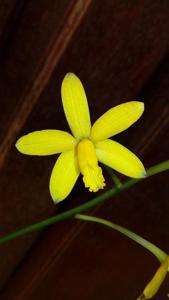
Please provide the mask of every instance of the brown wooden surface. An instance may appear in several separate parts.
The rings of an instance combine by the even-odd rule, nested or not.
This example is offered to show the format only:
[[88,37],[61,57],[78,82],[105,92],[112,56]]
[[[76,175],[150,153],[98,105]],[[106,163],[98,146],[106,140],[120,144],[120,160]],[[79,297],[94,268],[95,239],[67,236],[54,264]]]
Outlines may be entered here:
[[[168,55],[169,45],[169,1],[89,1],[30,1],[23,5],[22,0],[19,7],[13,0],[6,8],[7,1],[2,1],[3,17],[0,26],[0,60],[1,64],[0,83],[1,114],[0,135],[1,140],[0,153],[1,172],[0,177],[0,226],[2,235],[42,219],[54,213],[67,209],[93,197],[84,188],[80,180],[70,196],[61,204],[56,206],[52,203],[48,190],[48,184],[50,173],[56,157],[33,157],[23,156],[15,151],[14,144],[17,137],[30,131],[47,128],[68,129],[63,113],[60,97],[60,84],[66,72],[73,71],[81,78],[86,88],[93,121],[108,108],[119,103],[134,99],[141,99],[145,102],[146,110],[140,121],[129,130],[115,138],[138,153],[147,167],[168,158],[169,92],[169,59]],[[66,221],[44,231],[42,235],[32,234],[11,242],[0,248],[0,282],[1,290],[0,299],[30,299],[90,299],[121,300],[135,299],[158,266],[155,260],[145,250],[116,233],[96,225],[72,221]],[[96,215],[105,217],[134,230],[169,252],[168,217],[168,174],[161,174],[144,182],[93,211]],[[168,283],[166,280],[161,293],[154,298],[158,300],[166,297]],[[107,187],[111,186],[111,181],[108,177]]]

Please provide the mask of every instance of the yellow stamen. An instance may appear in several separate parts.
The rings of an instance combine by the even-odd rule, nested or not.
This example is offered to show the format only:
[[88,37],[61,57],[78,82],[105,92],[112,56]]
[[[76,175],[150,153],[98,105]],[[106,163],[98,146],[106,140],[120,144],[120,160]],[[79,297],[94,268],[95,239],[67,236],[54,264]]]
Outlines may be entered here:
[[89,188],[90,193],[91,192],[96,192],[100,189],[103,189],[105,185],[105,180],[102,174],[102,170],[98,165],[98,161],[97,159],[95,150],[94,145],[89,139],[82,139],[84,140],[80,141],[77,147],[78,159],[80,171],[83,176],[83,180],[85,185],[85,187]]

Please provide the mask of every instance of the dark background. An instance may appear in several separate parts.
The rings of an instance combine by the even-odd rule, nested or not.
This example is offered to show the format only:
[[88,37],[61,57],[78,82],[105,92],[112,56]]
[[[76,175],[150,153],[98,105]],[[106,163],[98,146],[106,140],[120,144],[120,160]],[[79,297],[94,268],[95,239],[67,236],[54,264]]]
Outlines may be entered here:
[[[117,136],[116,140],[121,142],[135,152],[142,160],[147,168],[168,158],[169,142],[169,21],[169,0],[127,0],[100,1],[96,0],[47,0],[32,1],[0,0],[0,7],[0,172],[0,232],[1,236],[91,199],[94,195],[85,190],[80,179],[69,197],[59,205],[54,205],[49,195],[48,186],[51,170],[57,157],[32,157],[22,155],[13,147],[18,137],[31,131],[49,128],[69,130],[61,107],[60,88],[61,82],[66,73],[72,71],[80,77],[86,89],[92,118],[92,122],[110,107],[129,100],[140,100],[145,102],[145,114],[132,128]],[[5,300],[9,299],[26,300],[42,299],[121,300],[135,300],[159,266],[157,260],[143,248],[119,234],[95,224],[88,224],[73,220],[69,220],[55,225],[39,233],[30,234],[0,247],[0,299]],[[156,244],[169,253],[169,196],[168,172],[150,178],[107,202],[90,213],[106,218],[129,228]],[[166,295],[169,290],[168,277],[154,300],[167,299]],[[113,184],[107,174],[107,188]]]

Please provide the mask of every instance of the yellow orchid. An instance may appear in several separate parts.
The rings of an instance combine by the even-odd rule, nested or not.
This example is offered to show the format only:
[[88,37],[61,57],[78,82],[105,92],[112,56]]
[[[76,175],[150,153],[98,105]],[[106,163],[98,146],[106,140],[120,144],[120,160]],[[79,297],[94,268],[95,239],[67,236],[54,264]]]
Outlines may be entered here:
[[104,188],[105,184],[105,180],[102,174],[102,169],[98,166],[98,161],[112,168],[121,173],[134,178],[141,178],[146,176],[146,172],[142,163],[133,153],[123,146],[109,138],[125,130],[140,118],[144,110],[144,103],[136,101],[127,102],[110,109],[97,120],[91,128],[91,125],[88,104],[85,92],[82,84],[78,77],[72,73],[68,73],[63,80],[61,89],[62,101],[65,115],[73,136],[65,131],[55,130],[43,130],[30,133],[20,138],[16,144],[16,148],[22,153],[30,155],[49,155],[61,153],[54,166],[50,180],[50,194],[55,202],[60,202],[68,196],[76,182],[79,175],[82,174],[85,187],[89,188],[89,191],[94,192]]

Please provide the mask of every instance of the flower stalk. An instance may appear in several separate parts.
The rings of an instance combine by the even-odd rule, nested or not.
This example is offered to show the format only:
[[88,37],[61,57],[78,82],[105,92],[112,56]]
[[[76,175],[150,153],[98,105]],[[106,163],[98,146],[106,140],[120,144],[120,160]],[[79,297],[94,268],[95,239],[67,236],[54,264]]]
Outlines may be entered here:
[[[66,219],[73,218],[75,215],[85,211],[94,207],[102,203],[108,199],[112,197],[133,186],[139,182],[144,179],[128,179],[119,187],[115,187],[105,192],[91,200],[85,203],[74,208],[61,213],[37,223],[31,225],[22,229],[0,238],[0,245],[1,245],[9,241],[19,237],[37,230],[40,230],[48,226]],[[147,170],[147,177],[149,177],[165,171],[169,169],[169,160],[168,160],[153,166],[148,169]]]
[[105,220],[105,219],[87,215],[82,214],[78,214],[74,217],[77,219],[84,221],[94,222],[108,227],[113,229],[121,233],[134,241],[142,246],[150,252],[158,259],[161,264],[160,266],[153,277],[150,281],[146,286],[143,292],[137,299],[138,300],[144,300],[151,299],[158,291],[166,276],[168,271],[169,271],[169,256],[162,250],[150,242],[143,238],[137,234],[126,228],[118,225],[112,222]]
[[114,223],[101,218],[96,217],[82,214],[78,214],[74,216],[76,217],[75,218],[80,220],[98,223],[102,225],[106,226],[115,230],[121,233],[134,241],[142,246],[150,252],[162,263],[167,258],[167,254],[162,250],[156,246],[145,239],[141,237],[137,234],[126,228],[118,225]]

